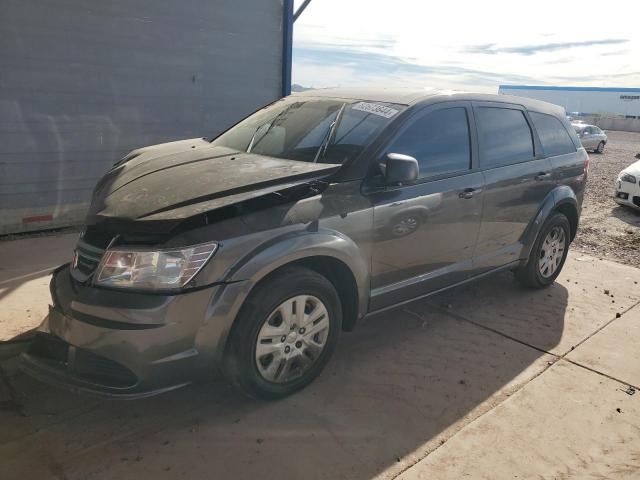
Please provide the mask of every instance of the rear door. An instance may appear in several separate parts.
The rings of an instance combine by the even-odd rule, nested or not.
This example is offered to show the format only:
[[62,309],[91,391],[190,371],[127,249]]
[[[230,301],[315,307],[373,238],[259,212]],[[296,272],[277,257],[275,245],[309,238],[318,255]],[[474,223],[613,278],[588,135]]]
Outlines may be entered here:
[[472,111],[470,102],[447,102],[425,108],[407,121],[382,153],[399,153],[413,156],[418,160],[420,168],[419,180],[413,185],[375,189],[368,194],[374,206],[374,244],[372,258],[372,279],[371,310],[376,310],[438,289],[468,278],[472,264],[472,253],[480,226],[482,203],[483,176],[477,167],[475,133],[472,127]]
[[537,213],[543,201],[555,184],[550,161],[545,158],[526,111],[522,106],[495,102],[474,102],[473,107],[478,133],[479,155],[480,166],[483,171],[485,183],[483,216],[474,257],[474,272],[478,273],[505,265],[519,259],[522,248],[522,237],[527,227]]
[[568,124],[564,123],[558,118],[549,114],[529,111],[529,115],[532,120],[544,154],[551,162],[556,183],[570,186],[580,200],[584,189],[586,153],[582,149],[578,151],[576,147],[577,144]]

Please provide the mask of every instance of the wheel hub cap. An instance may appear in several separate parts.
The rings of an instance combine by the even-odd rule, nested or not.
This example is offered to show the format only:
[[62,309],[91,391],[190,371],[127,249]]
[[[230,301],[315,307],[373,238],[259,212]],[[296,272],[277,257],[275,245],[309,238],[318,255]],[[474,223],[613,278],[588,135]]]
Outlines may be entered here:
[[541,246],[538,265],[540,274],[545,278],[551,277],[558,269],[563,259],[566,246],[566,242],[564,230],[560,227],[556,226],[549,231]]
[[258,371],[265,380],[276,383],[284,383],[300,377],[316,362],[326,345],[330,324],[327,308],[318,298],[310,295],[301,295],[289,299],[281,303],[267,318],[259,331],[255,349],[255,360]]

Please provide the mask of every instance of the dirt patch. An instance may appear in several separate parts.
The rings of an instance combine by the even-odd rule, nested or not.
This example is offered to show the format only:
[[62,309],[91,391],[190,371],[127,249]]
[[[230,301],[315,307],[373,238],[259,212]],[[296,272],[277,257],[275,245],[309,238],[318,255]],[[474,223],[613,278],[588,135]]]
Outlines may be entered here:
[[612,197],[617,176],[620,171],[636,161],[635,155],[640,151],[640,133],[607,131],[609,141],[603,154],[590,154],[590,169],[581,218],[581,224],[573,248],[579,251],[601,258],[605,258],[636,267],[640,267],[640,211],[620,206],[614,202]]

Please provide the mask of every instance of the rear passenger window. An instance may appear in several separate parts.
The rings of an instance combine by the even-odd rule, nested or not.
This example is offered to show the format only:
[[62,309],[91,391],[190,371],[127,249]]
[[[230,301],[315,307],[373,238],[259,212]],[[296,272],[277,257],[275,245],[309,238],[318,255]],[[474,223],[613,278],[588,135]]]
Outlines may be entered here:
[[388,149],[388,152],[399,153],[412,156],[417,159],[420,169],[419,175],[421,178],[466,170],[470,169],[470,144],[469,127],[466,109],[462,107],[456,107],[434,111],[427,114],[414,122],[396,138]]
[[576,152],[576,150],[572,141],[569,135],[562,124],[558,119],[551,115],[534,112],[529,112],[532,120],[541,142],[543,150],[547,156],[553,156]]
[[533,140],[531,130],[522,111],[515,109],[492,107],[481,107],[476,110],[481,164],[485,168],[492,168],[521,162],[533,159],[534,155]]

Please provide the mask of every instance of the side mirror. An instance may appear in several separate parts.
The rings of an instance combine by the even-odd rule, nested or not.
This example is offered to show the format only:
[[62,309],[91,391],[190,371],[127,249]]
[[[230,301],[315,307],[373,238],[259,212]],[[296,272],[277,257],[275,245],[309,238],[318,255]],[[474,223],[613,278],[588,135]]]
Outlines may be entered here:
[[393,153],[388,153],[386,156],[386,163],[381,164],[386,184],[391,185],[412,183],[418,178],[419,170],[419,165],[416,159],[408,155]]

